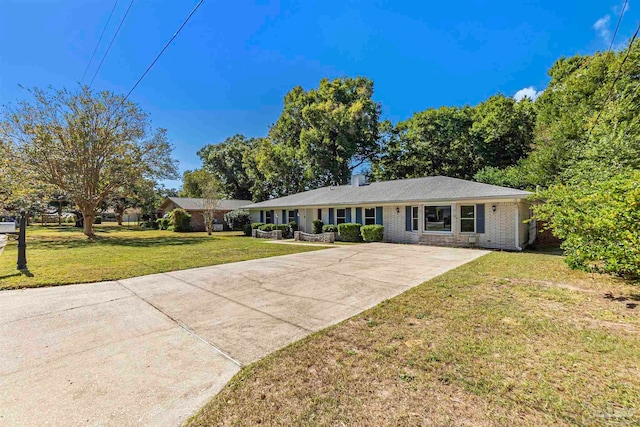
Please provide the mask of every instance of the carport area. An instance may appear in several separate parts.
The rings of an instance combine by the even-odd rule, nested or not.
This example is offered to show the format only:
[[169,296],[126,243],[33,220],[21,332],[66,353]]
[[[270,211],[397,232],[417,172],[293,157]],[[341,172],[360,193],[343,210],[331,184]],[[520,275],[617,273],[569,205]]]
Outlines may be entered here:
[[429,279],[484,255],[487,251],[380,243],[348,246],[291,255],[140,277],[111,282],[0,292],[0,425],[178,425],[216,394],[241,367],[311,333],[350,317]]

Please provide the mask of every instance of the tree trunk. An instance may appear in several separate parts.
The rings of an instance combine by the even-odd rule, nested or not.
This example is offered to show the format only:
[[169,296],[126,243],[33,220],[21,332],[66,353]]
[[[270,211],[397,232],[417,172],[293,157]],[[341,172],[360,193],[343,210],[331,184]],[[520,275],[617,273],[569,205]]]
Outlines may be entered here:
[[94,238],[95,236],[93,228],[95,217],[96,216],[94,211],[93,210],[90,212],[83,212],[83,231],[86,236],[90,238]]
[[116,215],[117,223],[120,226],[122,226],[123,219],[123,215],[122,214],[118,214]]

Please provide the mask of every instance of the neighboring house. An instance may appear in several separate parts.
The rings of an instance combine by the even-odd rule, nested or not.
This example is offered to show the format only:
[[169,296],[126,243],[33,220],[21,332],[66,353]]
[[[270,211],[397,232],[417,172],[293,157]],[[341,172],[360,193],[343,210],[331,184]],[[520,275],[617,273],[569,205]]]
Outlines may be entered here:
[[[161,215],[168,213],[176,208],[181,208],[192,214],[191,225],[194,231],[205,231],[205,225],[203,213],[204,211],[204,199],[196,198],[167,197],[160,206],[159,210]],[[228,226],[224,220],[224,214],[233,210],[239,209],[243,206],[252,203],[250,200],[219,200],[216,207],[215,220],[217,224],[223,225],[226,230]]]
[[301,231],[311,233],[313,220],[320,219],[326,224],[355,223],[384,225],[384,241],[451,246],[467,246],[511,250],[522,250],[529,240],[529,224],[524,221],[531,219],[531,208],[527,198],[531,193],[524,191],[442,176],[438,176],[367,183],[362,175],[354,175],[351,185],[326,187],[244,206],[252,213],[252,221],[281,224],[296,220]]
[[[142,218],[142,210],[139,208],[126,208],[123,214],[122,221],[124,223],[139,223]],[[100,216],[102,216],[102,221],[116,221],[116,214],[114,209],[111,207],[101,212]],[[56,220],[57,222],[57,215]]]

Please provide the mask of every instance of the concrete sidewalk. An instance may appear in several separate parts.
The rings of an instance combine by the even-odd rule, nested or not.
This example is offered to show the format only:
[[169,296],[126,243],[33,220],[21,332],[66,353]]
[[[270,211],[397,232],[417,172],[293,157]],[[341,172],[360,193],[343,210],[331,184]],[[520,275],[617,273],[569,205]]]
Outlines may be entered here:
[[140,277],[113,282],[0,292],[0,425],[178,425],[216,394],[241,367],[313,332],[352,316],[435,276],[484,255],[486,251],[407,245],[365,244]]

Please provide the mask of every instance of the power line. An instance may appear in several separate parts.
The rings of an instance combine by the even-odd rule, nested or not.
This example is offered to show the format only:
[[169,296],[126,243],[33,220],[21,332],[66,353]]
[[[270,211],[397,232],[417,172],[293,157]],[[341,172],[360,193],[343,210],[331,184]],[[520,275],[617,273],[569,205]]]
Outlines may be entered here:
[[129,96],[143,79],[150,70],[173,41],[188,22],[193,15],[205,0],[200,0],[189,14],[185,20],[159,53],[137,81],[131,89],[123,99],[123,104]]
[[625,0],[624,4],[621,11],[616,27],[610,44],[609,51],[611,51],[617,34],[621,21],[626,10],[626,5],[627,7],[628,0]]
[[588,138],[589,138],[598,121],[601,114],[609,100],[615,88],[615,85],[621,76],[622,69],[630,53],[635,40],[640,30],[640,22],[639,22],[635,32],[631,39],[627,48],[625,56],[621,62],[615,77],[611,85],[611,87],[604,100],[602,107],[599,111],[593,124],[589,131]]
[[91,56],[80,81],[82,83],[91,64],[97,50],[100,44],[106,30],[118,3],[118,0],[116,0],[112,8],[106,23],[105,24]]
[[126,11],[117,28],[117,29],[110,42],[107,49],[104,54],[101,61],[92,78],[89,84],[91,86],[99,71],[105,59],[108,54],[111,47],[121,28],[133,4],[134,0],[131,1]]

